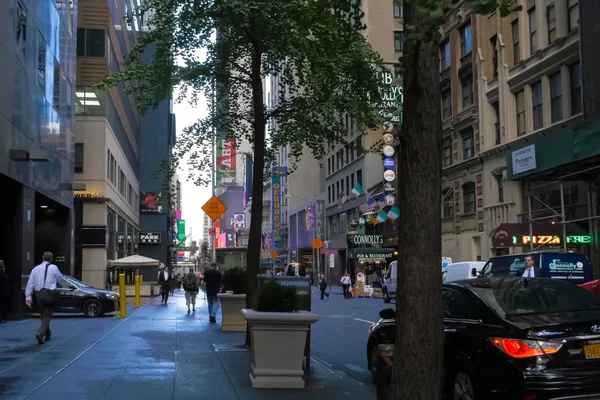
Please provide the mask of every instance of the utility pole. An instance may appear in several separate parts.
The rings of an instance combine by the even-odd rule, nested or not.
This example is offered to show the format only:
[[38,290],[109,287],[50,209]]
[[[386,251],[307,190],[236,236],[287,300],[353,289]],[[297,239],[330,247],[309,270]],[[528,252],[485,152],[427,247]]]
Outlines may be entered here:
[[[212,133],[213,131],[212,140],[212,176],[211,183],[212,195],[214,196],[216,193],[217,162],[216,161],[216,124],[215,126],[216,108],[217,95],[216,92],[216,77],[213,81],[212,105],[211,109],[212,117]],[[216,255],[216,221],[213,221],[212,224],[213,232],[212,249],[212,262],[216,263],[217,260]]]

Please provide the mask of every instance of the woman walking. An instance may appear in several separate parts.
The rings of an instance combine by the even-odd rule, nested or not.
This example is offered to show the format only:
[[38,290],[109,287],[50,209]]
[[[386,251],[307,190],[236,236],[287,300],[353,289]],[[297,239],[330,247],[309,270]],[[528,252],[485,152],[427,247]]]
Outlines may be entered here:
[[350,298],[350,293],[351,279],[349,274],[347,270],[345,273],[343,277],[342,276],[341,281],[343,288],[343,292],[345,300],[346,299]]
[[326,297],[329,298],[329,294],[324,291],[326,290],[328,285],[324,275],[321,275],[321,278],[319,286],[320,286],[321,298],[321,300],[324,300],[324,296],[328,296]]

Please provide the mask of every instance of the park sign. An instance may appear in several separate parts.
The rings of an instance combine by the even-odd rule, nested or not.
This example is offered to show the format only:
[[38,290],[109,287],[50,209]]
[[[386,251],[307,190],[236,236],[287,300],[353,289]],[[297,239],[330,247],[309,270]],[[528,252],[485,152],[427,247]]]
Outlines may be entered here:
[[379,73],[380,79],[380,84],[379,89],[380,97],[377,101],[372,102],[372,106],[376,109],[378,113],[383,120],[398,124],[402,124],[403,100],[403,91],[401,87],[395,84],[394,76],[392,72],[387,69]]

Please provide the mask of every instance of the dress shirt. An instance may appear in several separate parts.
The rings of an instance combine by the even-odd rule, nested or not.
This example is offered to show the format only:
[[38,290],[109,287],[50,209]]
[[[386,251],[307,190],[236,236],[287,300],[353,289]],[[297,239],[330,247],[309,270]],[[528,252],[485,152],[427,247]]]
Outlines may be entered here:
[[528,268],[526,267],[524,272],[522,276],[523,277],[534,278],[535,276],[535,272],[534,267]]
[[44,276],[47,262],[38,265],[32,270],[27,283],[25,295],[26,295],[26,300],[31,300],[33,291],[39,291],[43,288],[52,290],[56,289],[57,283],[64,278],[56,265],[52,264],[48,265],[48,272],[44,283]]
[[163,271],[164,276],[164,280],[167,281],[169,277],[169,273],[165,271],[164,273]]

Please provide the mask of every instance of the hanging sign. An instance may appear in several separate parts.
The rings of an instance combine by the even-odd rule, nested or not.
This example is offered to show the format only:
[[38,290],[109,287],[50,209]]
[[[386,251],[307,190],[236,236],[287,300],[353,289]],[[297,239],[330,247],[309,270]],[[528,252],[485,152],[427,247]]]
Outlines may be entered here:
[[395,152],[393,147],[389,145],[385,145],[384,147],[383,145],[383,154],[387,157],[392,157],[395,153]]
[[384,173],[384,179],[389,182],[391,182],[395,180],[395,172],[392,170],[386,170]]
[[383,164],[386,169],[393,169],[395,165],[394,159],[389,157],[384,159]]

